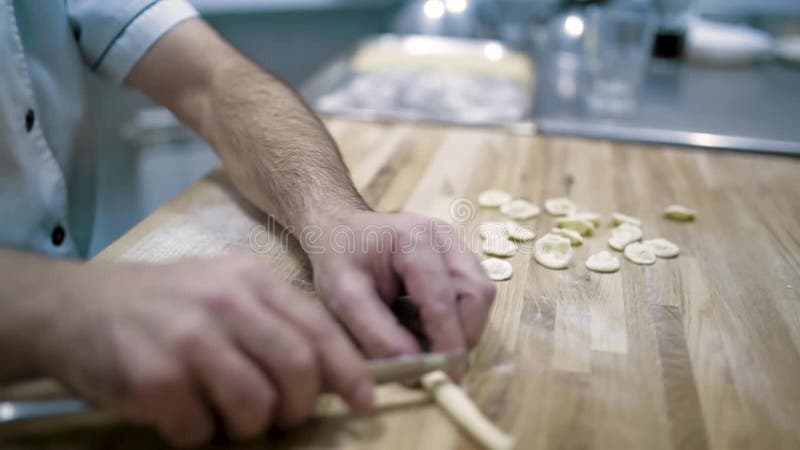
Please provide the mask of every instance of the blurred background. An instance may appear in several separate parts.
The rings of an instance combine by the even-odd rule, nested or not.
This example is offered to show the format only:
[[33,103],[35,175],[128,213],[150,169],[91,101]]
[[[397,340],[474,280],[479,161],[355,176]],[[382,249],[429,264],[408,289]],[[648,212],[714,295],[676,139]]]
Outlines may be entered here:
[[[203,16],[241,51],[291,84],[323,116],[342,116],[365,120],[406,120],[507,128],[509,132],[575,135],[660,144],[685,145],[743,151],[800,154],[800,0],[407,0],[192,0]],[[92,255],[219,163],[209,148],[170,115],[133,91],[121,92],[93,78],[93,100],[101,118],[100,185]]]

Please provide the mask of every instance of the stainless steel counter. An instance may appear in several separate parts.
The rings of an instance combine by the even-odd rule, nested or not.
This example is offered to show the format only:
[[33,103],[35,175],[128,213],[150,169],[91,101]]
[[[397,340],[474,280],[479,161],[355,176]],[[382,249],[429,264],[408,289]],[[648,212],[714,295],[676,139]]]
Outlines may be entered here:
[[[737,68],[720,68],[702,67],[668,60],[652,60],[640,88],[636,110],[623,116],[602,116],[593,114],[579,101],[566,101],[560,97],[556,88],[557,76],[546,64],[538,63],[536,102],[534,115],[538,130],[543,133],[564,134],[645,142],[780,153],[800,154],[800,66],[791,66],[776,62]],[[579,91],[575,97],[579,99],[583,96]]]
[[392,119],[517,128],[521,123],[529,124],[532,108],[534,70],[526,54],[513,51],[497,41],[453,38],[425,35],[403,35],[387,34],[367,38],[352,51],[344,54],[304,83],[299,92],[318,113],[367,119]]
[[[685,62],[655,59],[649,62],[638,91],[635,109],[623,115],[600,114],[591,111],[585,106],[586,91],[585,74],[576,73],[571,98],[565,98],[558,84],[564,82],[564,74],[557,72],[549,54],[541,50],[536,57],[536,86],[533,120],[539,132],[661,144],[667,144],[800,155],[800,67],[780,62],[769,62],[743,67],[706,67]],[[348,53],[312,78],[301,90],[314,106],[318,106],[315,100],[335,90],[336,84],[331,82],[347,71],[347,62],[352,53]],[[436,120],[469,123],[445,115]],[[503,126],[516,126],[518,119],[504,122]],[[404,117],[399,111],[382,117]],[[382,116],[373,111],[367,117]]]

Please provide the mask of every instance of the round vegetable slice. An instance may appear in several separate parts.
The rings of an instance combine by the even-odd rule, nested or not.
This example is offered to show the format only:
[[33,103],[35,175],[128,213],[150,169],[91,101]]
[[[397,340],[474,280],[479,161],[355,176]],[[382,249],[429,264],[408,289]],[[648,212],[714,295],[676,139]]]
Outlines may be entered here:
[[620,262],[618,258],[607,251],[602,251],[590,256],[585,262],[585,266],[592,271],[604,273],[610,273],[618,271],[620,267]]
[[640,227],[643,225],[640,219],[635,217],[624,214],[617,212],[611,214],[614,225],[619,225],[623,223],[628,223]]
[[643,235],[641,228],[623,222],[621,225],[613,229],[612,228],[611,236],[608,241],[609,246],[615,250],[622,251],[630,244],[641,239]]
[[625,257],[636,264],[645,265],[649,265],[654,264],[656,260],[656,256],[650,248],[642,243],[635,242],[625,246],[624,253]]
[[502,190],[496,189],[492,189],[481,192],[478,197],[478,204],[483,207],[498,207],[512,200],[512,196],[508,193]]
[[506,239],[497,239],[493,237],[484,241],[482,249],[484,253],[494,256],[507,257],[515,255],[517,251],[517,246],[513,243]]
[[643,241],[642,244],[650,248],[650,249],[657,257],[664,258],[672,258],[677,256],[680,252],[679,247],[671,241],[661,238],[652,239]]
[[501,281],[510,279],[513,273],[512,265],[507,261],[496,258],[489,258],[481,261],[481,264],[490,279],[497,281]]
[[693,221],[696,215],[696,211],[681,205],[675,204],[666,207],[664,211],[665,216],[670,219],[682,221]]
[[583,235],[591,235],[595,228],[593,223],[587,220],[578,217],[572,216],[568,216],[556,219],[556,224],[558,227],[573,230]]
[[575,246],[582,245],[584,241],[583,237],[576,231],[570,229],[560,228],[552,228],[551,233],[564,237],[570,240],[571,245]]
[[478,232],[480,237],[484,239],[488,239],[491,237],[500,237],[504,239],[508,238],[508,230],[506,224],[501,222],[483,222],[478,227]]
[[562,269],[567,267],[573,254],[573,250],[569,239],[553,234],[547,234],[534,243],[534,256],[536,261],[543,266],[552,269]]
[[505,224],[508,236],[510,239],[523,242],[532,240],[535,238],[536,234],[535,230],[529,226],[524,226],[517,223],[513,221],[506,221]]
[[592,212],[579,212],[571,215],[574,217],[591,222],[597,229],[601,224],[601,217],[599,214]]
[[545,201],[544,206],[545,210],[550,214],[554,216],[564,216],[575,212],[576,208],[573,202],[568,199],[569,198],[557,198],[549,199]]
[[628,222],[624,222],[619,224],[619,225],[614,228],[619,229],[625,229],[630,230],[635,233],[643,232],[643,227],[638,225],[633,224]]
[[536,205],[525,200],[520,199],[516,199],[503,204],[500,207],[500,212],[513,219],[524,220],[532,218],[536,216],[540,213],[540,208]]

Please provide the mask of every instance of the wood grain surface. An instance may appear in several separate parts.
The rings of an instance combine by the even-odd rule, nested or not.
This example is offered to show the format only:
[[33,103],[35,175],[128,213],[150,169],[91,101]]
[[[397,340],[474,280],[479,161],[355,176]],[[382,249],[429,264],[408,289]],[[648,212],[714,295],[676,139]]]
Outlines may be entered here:
[[[541,205],[547,197],[568,196],[583,207],[606,215],[606,224],[577,251],[569,269],[555,272],[535,263],[526,248],[511,259],[515,276],[498,284],[498,294],[485,335],[475,352],[464,386],[486,415],[517,439],[519,449],[800,449],[800,159],[665,147],[628,145],[596,140],[515,135],[499,131],[406,124],[374,124],[331,119],[327,124],[340,145],[357,187],[378,210],[404,209],[449,218],[453,202],[460,198],[472,200],[485,188],[501,188]],[[219,170],[201,180],[102,252],[96,260],[151,262],[251,248],[259,252],[279,272],[301,289],[310,290],[310,269],[297,244],[281,237],[281,231],[244,202]],[[383,391],[380,410],[364,417],[325,413],[304,428],[274,435],[241,448],[458,449],[475,445],[429,402],[399,388]],[[588,255],[605,248],[609,230],[607,214],[615,210],[643,218],[646,238],[665,237],[677,243],[683,251],[678,258],[640,267],[625,260],[618,274],[591,274],[582,264]],[[151,431],[109,426],[47,434],[3,445],[10,448],[159,448],[164,445]],[[663,206],[679,202],[699,211],[695,223],[678,223],[661,218]],[[500,218],[498,211],[476,209],[468,220],[455,223],[469,237],[481,221]],[[544,213],[530,222],[543,234],[555,221]]]

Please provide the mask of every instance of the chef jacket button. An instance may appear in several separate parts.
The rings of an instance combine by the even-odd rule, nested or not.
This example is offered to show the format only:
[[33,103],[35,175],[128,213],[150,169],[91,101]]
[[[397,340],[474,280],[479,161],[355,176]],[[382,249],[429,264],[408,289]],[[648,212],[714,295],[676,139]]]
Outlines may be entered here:
[[62,244],[65,238],[65,232],[64,228],[60,225],[56,225],[53,229],[51,235],[51,241],[53,245],[57,247]]
[[27,132],[30,132],[32,130],[35,120],[35,114],[33,110],[34,109],[28,109],[25,116],[25,127]]

